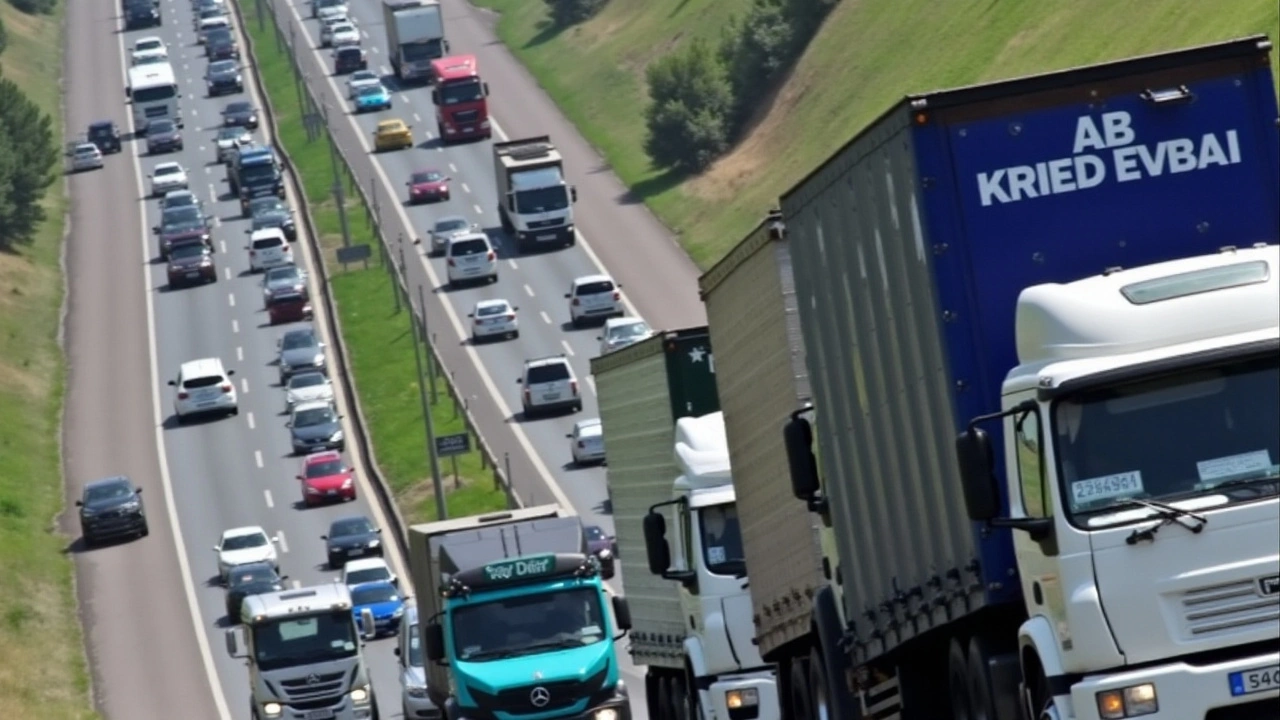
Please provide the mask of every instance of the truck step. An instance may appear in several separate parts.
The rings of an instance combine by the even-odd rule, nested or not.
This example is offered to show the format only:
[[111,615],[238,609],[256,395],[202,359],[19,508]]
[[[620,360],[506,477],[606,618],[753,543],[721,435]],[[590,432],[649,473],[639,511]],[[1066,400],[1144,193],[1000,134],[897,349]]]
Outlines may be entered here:
[[866,720],[902,720],[902,703],[898,679],[896,675],[878,683],[860,694],[860,698],[862,706],[862,717]]

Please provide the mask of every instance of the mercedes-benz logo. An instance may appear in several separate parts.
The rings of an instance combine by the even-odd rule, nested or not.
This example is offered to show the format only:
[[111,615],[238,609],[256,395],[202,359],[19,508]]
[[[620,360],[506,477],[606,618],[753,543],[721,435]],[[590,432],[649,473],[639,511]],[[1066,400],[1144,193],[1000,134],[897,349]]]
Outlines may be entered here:
[[534,688],[531,692],[530,697],[530,701],[533,706],[537,708],[545,707],[551,700],[550,692],[544,687],[539,686]]
[[321,677],[317,674],[313,673],[308,675],[305,682],[309,685],[313,685],[317,684],[321,682]]

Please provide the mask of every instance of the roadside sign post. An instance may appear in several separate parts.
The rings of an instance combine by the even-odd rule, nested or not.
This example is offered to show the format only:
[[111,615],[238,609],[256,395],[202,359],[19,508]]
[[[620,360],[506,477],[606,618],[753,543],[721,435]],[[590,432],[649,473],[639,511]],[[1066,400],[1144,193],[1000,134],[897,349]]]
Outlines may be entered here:
[[468,432],[439,436],[435,440],[435,453],[437,457],[450,457],[451,468],[455,481],[455,489],[461,487],[461,480],[458,473],[457,459],[459,455],[468,453],[471,449],[470,442],[470,435]]

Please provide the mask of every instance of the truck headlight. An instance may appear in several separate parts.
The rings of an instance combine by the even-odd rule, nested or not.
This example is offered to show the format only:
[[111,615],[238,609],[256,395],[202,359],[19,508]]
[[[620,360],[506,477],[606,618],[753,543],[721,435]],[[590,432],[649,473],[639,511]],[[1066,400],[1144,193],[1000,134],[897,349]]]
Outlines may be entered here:
[[754,688],[745,688],[741,689],[731,690],[726,692],[726,704],[729,710],[758,706],[758,690]]
[[596,711],[593,715],[593,720],[618,720],[618,710],[611,708],[607,708]]
[[1153,714],[1159,710],[1156,690],[1153,684],[1148,683],[1140,685],[1105,691],[1097,693],[1096,700],[1100,716],[1106,720],[1117,720]]
[[350,693],[350,697],[353,703],[359,705],[368,704],[370,696],[368,686],[361,686],[353,689]]
[[263,705],[263,713],[268,717],[278,717],[282,712],[283,708],[279,703],[273,702],[268,702]]

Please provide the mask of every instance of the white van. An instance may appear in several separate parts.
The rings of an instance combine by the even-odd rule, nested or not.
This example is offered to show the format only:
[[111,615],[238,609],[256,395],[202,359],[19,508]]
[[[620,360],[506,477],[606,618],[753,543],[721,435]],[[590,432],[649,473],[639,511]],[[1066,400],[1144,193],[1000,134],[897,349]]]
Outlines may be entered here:
[[183,363],[176,378],[167,384],[176,388],[174,404],[175,415],[179,424],[184,423],[189,417],[210,414],[238,415],[238,398],[233,380],[234,370],[226,370],[219,358],[204,358]]
[[495,251],[484,233],[474,232],[453,237],[448,240],[445,253],[447,268],[447,278],[450,285],[454,286],[466,282],[498,282],[498,265]]
[[247,247],[249,254],[249,263],[251,272],[260,272],[272,267],[294,264],[292,250],[281,228],[270,227],[252,231],[250,235],[250,242]]

